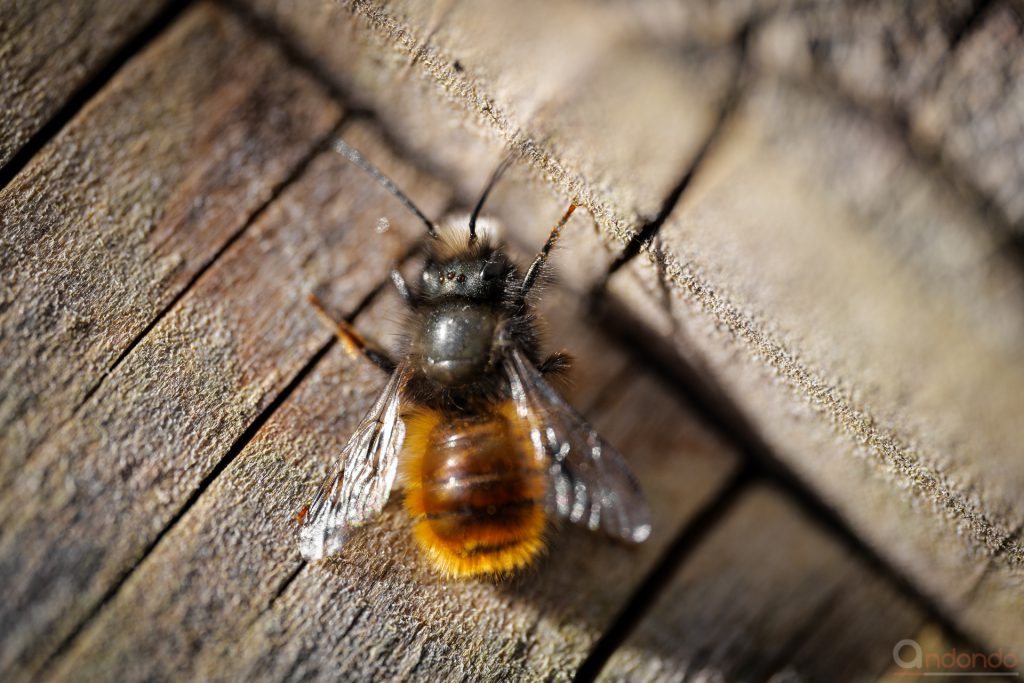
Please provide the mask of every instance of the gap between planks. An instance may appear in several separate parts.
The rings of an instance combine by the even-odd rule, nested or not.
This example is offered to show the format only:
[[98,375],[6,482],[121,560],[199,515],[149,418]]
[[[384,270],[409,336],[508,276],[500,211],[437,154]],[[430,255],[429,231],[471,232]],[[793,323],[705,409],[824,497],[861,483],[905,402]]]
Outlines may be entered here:
[[[748,459],[744,458],[739,469],[725,484],[696,514],[679,533],[625,603],[623,608],[596,642],[576,672],[573,683],[590,683],[596,680],[611,657],[629,637],[657,603],[679,569],[701,542],[735,506],[738,499],[748,488],[753,476],[753,470]],[[722,435],[712,430],[718,436]]]

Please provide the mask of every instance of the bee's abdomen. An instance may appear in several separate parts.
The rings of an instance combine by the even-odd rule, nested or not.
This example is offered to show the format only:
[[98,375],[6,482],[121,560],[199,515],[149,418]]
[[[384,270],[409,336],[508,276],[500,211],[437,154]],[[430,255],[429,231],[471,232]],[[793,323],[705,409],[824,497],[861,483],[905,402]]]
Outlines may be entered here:
[[544,498],[546,485],[543,471],[537,466],[528,437],[519,427],[511,405],[491,413],[469,416],[448,416],[434,412],[420,412],[408,419],[404,465],[407,509],[415,521],[415,536],[428,557],[441,571],[452,575],[466,575],[510,572],[527,565],[543,547],[543,534],[546,521]]

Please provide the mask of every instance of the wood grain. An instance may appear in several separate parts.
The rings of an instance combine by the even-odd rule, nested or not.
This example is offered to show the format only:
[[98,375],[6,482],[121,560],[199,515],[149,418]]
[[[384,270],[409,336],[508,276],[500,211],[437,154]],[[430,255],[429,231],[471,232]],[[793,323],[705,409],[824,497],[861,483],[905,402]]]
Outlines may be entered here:
[[1,481],[5,482],[41,442],[70,418],[119,357],[170,302],[242,227],[339,120],[339,110],[310,78],[289,66],[277,49],[257,41],[237,20],[202,3],[128,65],[0,194],[0,354],[5,360],[0,381],[5,388],[0,404]]
[[686,559],[644,620],[608,662],[598,681],[657,681],[872,680],[891,663],[891,647],[916,632],[923,618],[916,608],[790,503],[779,491],[756,484],[745,492],[705,540]]
[[170,4],[169,0],[150,2],[136,0],[128,2],[112,0],[66,2],[45,0],[30,2],[6,2],[0,9],[0,130],[5,131],[0,141],[0,169],[4,166],[35,133],[39,131],[71,97],[97,74],[119,49]]
[[[738,456],[643,362],[609,341],[582,315],[580,294],[603,276],[616,249],[663,210],[695,163],[697,172],[650,251],[613,277],[611,293],[636,335],[666,344],[747,416],[778,457],[973,636],[1020,650],[1022,471],[1018,458],[1024,277],[1005,251],[1006,234],[970,202],[990,195],[1012,209],[1015,192],[968,177],[1011,146],[1013,103],[994,105],[974,93],[965,116],[949,101],[960,81],[976,82],[992,35],[1011,45],[998,2],[982,15],[967,2],[926,2],[896,17],[882,5],[790,8],[792,20],[761,3],[670,6],[664,2],[397,3],[250,0],[224,9],[199,3],[125,67],[0,195],[0,353],[13,360],[0,377],[0,586],[0,676],[5,680],[573,679],[609,630],[638,594],[668,575],[667,590],[602,672],[604,679],[870,679],[886,669],[895,641],[920,632],[922,609],[773,488],[751,488],[673,570],[664,554],[737,471]],[[535,250],[570,197],[582,201],[557,255],[563,272],[547,289],[548,346],[571,350],[580,362],[565,392],[629,458],[654,505],[655,536],[636,550],[575,529],[559,529],[539,566],[510,583],[442,581],[419,558],[397,500],[336,559],[305,565],[295,551],[295,517],[385,379],[366,360],[347,356],[303,299],[310,290],[377,340],[392,341],[402,318],[394,291],[373,294],[423,231],[372,179],[320,146],[343,115],[316,77],[336,85],[356,106],[371,105],[385,130],[352,124],[342,133],[431,214],[470,205],[507,146],[522,156],[489,203],[520,253]],[[887,121],[917,102],[928,91],[933,114],[954,132],[926,141],[933,151],[1002,120],[996,145],[967,150],[936,170]],[[721,130],[714,123],[734,85],[744,96]],[[877,27],[894,28],[894,59],[870,61],[887,44]],[[977,196],[951,190],[951,175],[976,184]],[[820,68],[807,72],[805,55],[778,50],[804,44]],[[717,134],[707,159],[696,152]]]
[[[339,156],[326,152],[309,167],[301,184],[289,189],[226,253],[124,360],[80,411],[23,469],[0,505],[4,533],[0,541],[0,571],[6,591],[0,621],[15,625],[3,644],[4,678],[15,679],[34,670],[144,554],[242,434],[331,337],[304,298],[314,288],[337,311],[350,311],[381,282],[380,274],[401,257],[423,226],[396,210],[397,202]],[[396,175],[430,210],[439,210],[444,193],[405,172]],[[363,130],[352,142],[385,161],[387,156]],[[379,236],[373,229],[382,214],[390,217],[391,230]]]

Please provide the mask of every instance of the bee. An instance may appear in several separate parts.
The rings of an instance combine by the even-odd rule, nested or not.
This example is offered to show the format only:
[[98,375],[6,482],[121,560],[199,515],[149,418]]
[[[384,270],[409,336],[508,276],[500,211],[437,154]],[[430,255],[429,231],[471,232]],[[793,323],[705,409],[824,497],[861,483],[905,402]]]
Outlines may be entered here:
[[512,157],[505,160],[490,178],[464,228],[440,230],[386,176],[349,145],[337,139],[334,149],[375,178],[427,226],[426,260],[411,286],[396,269],[391,278],[410,313],[405,347],[397,364],[373,349],[346,323],[337,323],[339,335],[351,349],[361,351],[391,374],[388,382],[344,448],[337,467],[325,479],[301,517],[299,550],[307,561],[337,553],[351,531],[380,515],[398,476],[404,485],[404,507],[414,522],[413,535],[433,568],[450,577],[507,576],[530,565],[544,548],[547,529],[557,517],[630,543],[644,542],[651,530],[648,505],[625,461],[551,385],[545,377],[567,368],[568,358],[561,353],[542,358],[532,294],[553,247],[577,205],[569,207],[524,275],[497,240],[476,225],[485,200]]

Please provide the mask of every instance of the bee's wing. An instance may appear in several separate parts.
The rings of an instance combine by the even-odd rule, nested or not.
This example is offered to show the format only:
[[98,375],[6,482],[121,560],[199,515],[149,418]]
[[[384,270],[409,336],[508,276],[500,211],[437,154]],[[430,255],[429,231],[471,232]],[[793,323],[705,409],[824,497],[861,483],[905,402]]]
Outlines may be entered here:
[[553,389],[520,350],[512,349],[505,362],[512,395],[519,415],[528,425],[535,450],[550,471],[549,506],[560,516],[595,531],[599,529],[613,537],[636,543],[642,542],[649,536],[651,529],[649,508],[638,484],[621,455],[598,435],[594,428]]
[[405,436],[405,426],[400,416],[401,394],[407,375],[407,367],[399,364],[375,403],[362,420],[341,453],[339,466],[322,483],[308,508],[300,529],[299,549],[305,560],[316,560],[337,552],[343,544],[350,527],[357,526],[378,515],[387,501],[397,472],[398,456]]

